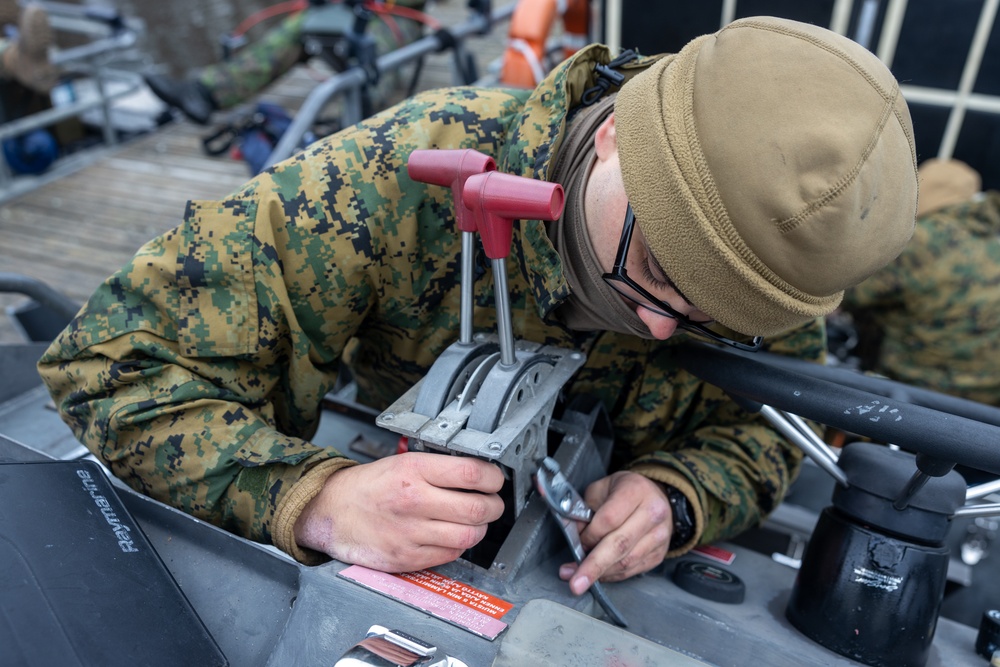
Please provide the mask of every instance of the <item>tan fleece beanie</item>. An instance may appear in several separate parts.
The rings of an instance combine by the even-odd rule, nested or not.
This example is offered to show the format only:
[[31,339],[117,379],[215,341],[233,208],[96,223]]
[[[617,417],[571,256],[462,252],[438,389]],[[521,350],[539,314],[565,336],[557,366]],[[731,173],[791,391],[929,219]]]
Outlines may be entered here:
[[919,189],[918,217],[934,212],[944,207],[968,201],[981,190],[981,177],[977,171],[964,162],[952,159],[944,160],[933,158],[921,163],[918,169]]
[[912,234],[917,201],[916,160],[909,112],[891,73],[871,52],[845,37],[812,25],[770,17],[739,19],[716,33],[694,39],[675,56],[663,59],[622,86],[614,108],[618,150],[626,193],[653,254],[686,297],[721,324],[746,335],[771,335],[831,312],[839,303],[844,289],[857,284],[898,255]]

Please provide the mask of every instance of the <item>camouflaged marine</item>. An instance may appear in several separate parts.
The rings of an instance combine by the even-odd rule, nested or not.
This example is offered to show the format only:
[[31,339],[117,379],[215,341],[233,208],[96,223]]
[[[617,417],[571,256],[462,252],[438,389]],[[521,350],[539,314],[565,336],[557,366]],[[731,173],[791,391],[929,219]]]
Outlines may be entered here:
[[[0,36],[0,82],[6,83],[5,88],[10,88],[10,82],[15,82],[47,97],[58,80],[58,70],[50,60],[48,52],[52,42],[52,31],[46,9],[39,4],[33,4],[22,7],[13,2],[1,2],[0,7],[0,26],[4,26],[4,34]],[[24,102],[15,102],[17,97],[5,92],[5,108],[2,113],[4,121],[18,118],[29,113],[18,109],[15,105],[24,106]]]
[[[251,98],[297,63],[308,57],[304,51],[303,34],[315,31],[322,36],[349,34],[354,26],[354,14],[346,4],[338,3],[307,9],[288,18],[230,59],[201,70],[197,79],[208,89],[219,108],[228,108]],[[382,16],[373,14],[365,33],[372,39],[377,55],[382,55],[414,41],[422,36],[423,26],[411,18],[389,14]],[[415,10],[422,10],[425,3],[421,0],[401,0],[392,4]],[[337,71],[345,70],[349,63],[345,60]]]
[[843,308],[875,326],[882,339],[872,370],[892,379],[987,404],[1000,406],[1000,233],[1000,192],[990,191],[961,203],[948,205],[918,219],[913,239],[897,260],[845,294]]
[[[334,386],[345,349],[361,402],[382,409],[418,381],[459,332],[459,238],[449,189],[413,182],[404,169],[410,152],[419,148],[470,148],[495,157],[500,171],[549,180],[567,137],[567,117],[587,101],[622,90],[608,68],[610,53],[594,44],[559,66],[534,91],[460,88],[430,91],[323,140],[258,177],[222,202],[190,202],[181,226],[143,246],[131,263],[109,279],[40,360],[39,369],[63,417],[82,441],[123,480],[139,491],[254,540],[270,542],[304,560],[291,529],[302,506],[288,501],[296,490],[353,463],[340,453],[311,442],[319,421],[321,400]],[[780,502],[794,476],[801,454],[763,421],[674,364],[684,332],[662,341],[606,330],[573,330],[559,317],[572,292],[545,223],[517,221],[507,270],[515,337],[583,351],[587,362],[566,386],[567,396],[594,396],[606,406],[615,428],[614,468],[627,468],[680,490],[691,505],[695,531],[685,543],[672,546],[672,554],[737,533],[757,523]],[[902,182],[889,190],[916,202],[915,163],[898,92],[875,77],[857,77],[858,63],[846,74],[862,88],[865,113],[850,116],[858,127],[842,167],[876,154],[892,163],[899,157]],[[767,307],[801,325],[769,337],[764,346],[775,352],[819,360],[826,349],[822,320],[807,313],[840,301],[838,289],[817,298],[758,267],[765,279],[744,316],[750,320]],[[814,76],[817,63],[789,56],[762,38],[798,48],[831,39],[825,32],[806,40],[784,36],[821,30],[775,19],[742,25],[726,34],[725,59],[753,65],[749,52],[803,66],[803,76]],[[694,71],[696,50],[686,56],[655,57],[615,63],[625,82],[645,74],[654,78],[632,89],[658,93],[658,77]],[[476,330],[495,331],[492,275],[484,270],[475,281]],[[804,218],[820,222],[836,242],[847,237],[841,223],[856,224],[857,215],[828,217],[824,206],[810,205]],[[855,186],[838,175],[824,203]],[[639,198],[634,202],[639,219],[653,219],[657,211]],[[841,60],[842,52],[806,46],[817,58]],[[887,155],[878,138],[889,126],[895,143]],[[894,169],[880,169],[857,177],[867,185]],[[894,240],[910,234],[905,218]],[[791,220],[780,230],[786,236],[800,221]],[[692,279],[673,275],[687,292]],[[800,168],[783,159],[795,179]],[[719,109],[739,108],[725,99]],[[815,146],[809,132],[795,130]],[[763,100],[774,116],[774,100]]]
[[[343,71],[353,63],[346,54],[347,44],[346,37],[354,28],[354,11],[344,3],[331,3],[308,8],[287,17],[260,37],[221,62],[201,68],[182,81],[176,81],[165,75],[153,74],[147,76],[146,80],[153,92],[170,105],[183,111],[189,118],[201,124],[208,123],[213,110],[228,109],[252,99],[295,65],[317,54],[308,52],[305,42],[305,35],[314,35],[318,46],[325,46],[330,52],[330,64],[337,71]],[[395,15],[389,10],[385,13],[372,15],[364,34],[371,39],[377,57],[417,40],[423,35],[423,24],[411,15]],[[401,99],[402,79],[399,71],[380,76],[378,82],[368,91],[372,108],[381,109]],[[402,12],[423,10],[425,0],[398,0],[394,3]]]

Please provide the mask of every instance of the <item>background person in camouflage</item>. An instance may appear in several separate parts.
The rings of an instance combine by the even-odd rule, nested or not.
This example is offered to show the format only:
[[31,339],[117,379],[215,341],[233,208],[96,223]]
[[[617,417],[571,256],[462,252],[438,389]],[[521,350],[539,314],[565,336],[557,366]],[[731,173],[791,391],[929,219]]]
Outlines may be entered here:
[[[180,109],[190,120],[207,125],[214,111],[227,109],[251,100],[270,84],[297,64],[305,62],[315,54],[307,53],[303,42],[304,30],[319,29],[325,35],[350,33],[354,25],[353,10],[344,2],[320,3],[287,17],[260,38],[219,63],[197,70],[181,81],[160,73],[145,75],[146,83],[157,96],[172,107]],[[396,5],[404,10],[422,10],[426,0],[396,0],[385,5],[389,9],[384,13],[374,14],[367,26],[366,33],[374,41],[377,57],[423,37],[423,24],[415,19],[390,13]],[[372,91],[374,105],[379,108],[386,106],[393,90],[400,87],[398,72],[382,77]],[[350,64],[345,60],[335,60],[336,71],[342,71]]]
[[[611,61],[607,48],[593,44],[560,65],[533,91],[461,87],[425,93],[325,139],[259,176],[222,202],[191,202],[180,227],[148,243],[131,262],[107,281],[39,361],[39,369],[66,423],[115,474],[140,491],[252,539],[271,542],[307,564],[331,557],[388,571],[414,570],[451,561],[484,537],[487,525],[502,514],[500,470],[478,459],[410,451],[362,465],[311,440],[346,346],[357,345],[349,359],[362,403],[383,409],[420,379],[459,332],[461,239],[455,227],[450,190],[409,180],[405,164],[415,148],[471,148],[492,156],[506,173],[559,182],[567,191],[566,211],[558,222],[517,221],[508,268],[512,322],[517,338],[582,350],[587,362],[565,387],[566,396],[593,396],[607,407],[616,432],[611,474],[584,491],[596,514],[581,535],[590,552],[582,565],[566,564],[559,573],[579,595],[596,579],[618,580],[643,572],[697,544],[725,538],[756,524],[782,500],[802,456],[764,421],[674,365],[679,346],[697,328],[719,335],[767,336],[768,350],[818,360],[824,355],[823,316],[838,305],[842,291],[894,257],[911,235],[917,188],[910,116],[893,77],[874,56],[854,42],[815,26],[765,17],[743,20],[693,41],[677,55]],[[627,225],[633,225],[632,242],[623,248],[629,273],[653,298],[639,306],[604,281]],[[495,332],[492,273],[484,272],[475,280],[475,326]],[[621,87],[604,74],[597,65],[622,73]]]
[[13,36],[0,37],[0,82],[13,81],[36,92],[47,96],[57,80],[57,71],[50,61],[48,52],[52,42],[52,33],[47,12],[40,4],[28,4],[22,7],[11,0],[0,0],[0,26],[6,33],[7,27],[16,27]]
[[920,207],[913,239],[896,260],[847,293],[842,306],[858,321],[863,338],[881,340],[871,358],[864,360],[864,370],[873,370],[892,379],[987,404],[1000,406],[1000,192],[980,192],[981,179],[974,169],[957,160],[927,160],[919,168]]

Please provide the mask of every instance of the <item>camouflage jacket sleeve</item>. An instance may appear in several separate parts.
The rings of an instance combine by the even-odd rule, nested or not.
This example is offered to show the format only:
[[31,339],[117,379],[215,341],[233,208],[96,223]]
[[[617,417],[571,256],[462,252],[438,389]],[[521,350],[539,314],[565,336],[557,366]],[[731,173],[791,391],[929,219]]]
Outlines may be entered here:
[[309,442],[317,429],[322,399],[335,385],[345,347],[361,328],[370,347],[401,354],[392,386],[413,384],[449,339],[447,330],[411,334],[412,310],[429,305],[414,293],[436,274],[451,275],[449,262],[420,261],[423,256],[451,258],[459,241],[442,213],[450,210],[450,190],[413,184],[405,175],[405,162],[412,149],[433,145],[464,146],[494,154],[507,124],[523,103],[523,96],[512,91],[457,89],[423,94],[320,142],[262,175],[222,202],[190,202],[182,225],[145,245],[130,263],[106,281],[38,363],[40,371],[62,415],[80,440],[120,477],[136,490],[251,539],[273,542],[275,512],[297,482],[317,468],[332,473],[330,461],[350,462],[337,452]]
[[[365,262],[338,262],[338,276],[295,275],[307,269],[300,253],[312,251],[307,236],[281,223],[282,205],[275,196],[248,191],[223,203],[191,202],[181,227],[145,245],[129,264],[109,279],[43,357],[38,367],[64,417],[81,441],[120,477],[138,491],[255,540],[269,541],[270,522],[281,495],[313,465],[340,455],[309,443],[316,426],[320,401],[336,380],[337,354],[366,310],[372,283]],[[317,323],[300,321],[289,304],[337,299],[339,317],[329,325],[323,347],[312,345]],[[305,286],[314,280],[330,289],[320,295]],[[349,256],[344,248],[325,248],[323,252]]]

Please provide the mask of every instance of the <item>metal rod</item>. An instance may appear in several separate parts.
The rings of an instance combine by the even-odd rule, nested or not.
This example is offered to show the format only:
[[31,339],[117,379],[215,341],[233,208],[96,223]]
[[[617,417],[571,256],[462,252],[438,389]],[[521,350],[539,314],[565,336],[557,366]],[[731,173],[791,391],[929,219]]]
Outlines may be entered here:
[[[471,344],[473,337],[473,298],[474,294],[473,287],[473,269],[475,242],[475,236],[474,232],[463,231],[461,238],[462,245],[461,254],[461,290],[460,313],[460,335],[459,342],[463,344]],[[455,206],[460,206],[463,202],[456,202]]]
[[501,366],[513,366],[516,361],[512,328],[508,289],[508,283],[505,258],[491,260],[494,276],[494,296],[496,308],[498,333],[500,341],[501,359]]
[[859,16],[853,40],[867,49],[871,49],[871,41],[878,9],[879,5],[879,0],[864,0]]
[[893,500],[893,508],[899,511],[904,510],[917,492],[926,485],[931,476],[919,470],[912,475],[903,491]]
[[80,309],[80,305],[40,280],[22,274],[6,272],[0,272],[0,293],[16,293],[25,295],[40,304],[50,309],[59,317],[67,321],[72,320]]
[[805,437],[810,439],[817,450],[829,459],[831,463],[836,464],[838,459],[837,455],[808,425],[801,417],[792,413],[781,411],[781,413],[795,425],[802,433]]
[[724,27],[730,23],[735,19],[736,11],[736,0],[723,0],[722,5],[722,9],[720,19],[720,28]]
[[[938,106],[950,107],[956,104],[960,94],[955,91],[923,87],[905,84],[900,86],[901,92],[908,102],[914,102]],[[1000,97],[993,95],[988,95],[976,93],[971,93],[964,98],[966,109],[974,111],[982,111],[990,113],[1000,113]]]
[[604,31],[604,40],[610,51],[613,56],[621,52],[622,38],[621,31],[623,19],[622,0],[605,0],[605,17],[606,25]]
[[988,504],[965,506],[958,509],[953,515],[957,517],[961,516],[965,517],[976,516],[989,516],[1000,515],[1000,503]]
[[779,411],[767,405],[762,405],[760,413],[787,438],[791,441],[840,484],[845,487],[849,485],[846,473],[831,460],[831,456],[824,448],[819,448],[795,426]]
[[102,133],[105,144],[111,146],[117,144],[117,134],[112,124],[111,115],[111,102],[108,95],[106,76],[102,72],[100,68],[95,73],[94,80],[100,102],[100,109],[102,120]]
[[50,63],[55,66],[61,66],[88,59],[100,55],[129,48],[137,43],[137,35],[131,30],[121,32],[99,40],[78,46],[55,51],[50,57]]
[[985,49],[990,38],[997,11],[999,0],[986,0],[983,6],[974,36],[966,60],[959,86],[957,99],[949,117],[939,150],[938,157],[944,159],[951,158],[963,123],[966,110],[966,99],[971,92],[977,78]]
[[882,30],[876,55],[887,67],[891,68],[895,54],[903,20],[906,10],[907,0],[890,0],[883,23]]
[[846,35],[849,23],[850,16],[853,6],[853,0],[835,0],[830,22],[830,29],[840,35]]
[[968,501],[984,497],[993,493],[1000,492],[1000,478],[992,481],[973,486],[968,488],[966,494],[966,500]]
[[[0,140],[21,135],[36,129],[49,126],[65,119],[77,116],[85,111],[99,107],[106,103],[99,94],[69,104],[44,110],[0,125]],[[142,81],[139,75],[132,73],[113,70],[105,70],[103,74],[105,78],[119,77],[129,84],[126,88],[106,94],[107,100],[113,100],[131,93],[138,89]]]

